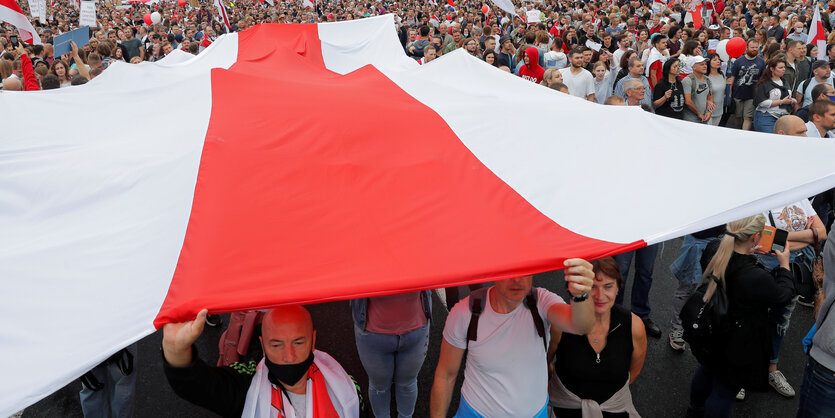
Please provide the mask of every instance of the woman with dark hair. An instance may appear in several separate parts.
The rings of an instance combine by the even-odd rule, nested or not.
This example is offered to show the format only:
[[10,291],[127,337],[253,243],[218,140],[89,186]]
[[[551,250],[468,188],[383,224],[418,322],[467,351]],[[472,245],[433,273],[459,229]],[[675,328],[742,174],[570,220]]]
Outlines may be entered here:
[[703,279],[708,285],[705,296],[710,297],[721,287],[727,295],[727,329],[715,338],[697,357],[700,366],[692,378],[688,416],[730,417],[737,393],[743,388],[753,390],[765,390],[768,386],[768,367],[771,350],[768,314],[769,308],[783,307],[791,301],[795,293],[795,287],[789,267],[789,246],[776,254],[780,264],[771,274],[757,262],[754,252],[758,250],[766,220],[764,215],[759,214],[726,224],[727,233],[723,237],[708,244],[702,256]]
[[778,43],[772,43],[763,48],[763,57],[766,62],[772,58],[776,57],[777,54],[781,53],[785,54],[785,52],[781,50],[781,45]]
[[711,92],[714,103],[714,109],[708,122],[709,125],[718,126],[721,120],[724,111],[725,95],[725,91],[727,87],[726,78],[721,69],[722,64],[721,59],[717,53],[709,53],[707,58],[708,66],[708,71],[706,75],[711,84]]
[[681,61],[680,67],[680,74],[679,78],[680,80],[689,75],[692,74],[692,62],[696,56],[702,56],[702,46],[696,39],[686,41],[679,57]]
[[63,61],[59,59],[55,59],[50,69],[50,73],[58,77],[61,87],[66,87],[71,85],[70,69],[68,65]]
[[549,399],[556,415],[562,418],[584,417],[581,405],[590,400],[601,411],[603,417],[638,417],[632,401],[629,386],[639,376],[645,360],[647,341],[643,321],[636,315],[614,303],[623,281],[618,265],[611,256],[591,262],[595,276],[590,295],[594,303],[595,325],[587,335],[574,335],[551,327],[551,339],[548,352],[549,368],[553,363],[554,369],[549,384]]
[[488,50],[487,50],[483,53],[482,58],[485,62],[495,67],[499,67],[498,62],[497,55],[495,51],[495,50],[490,49]]
[[805,59],[806,59],[810,66],[813,62],[817,60],[817,56],[818,50],[817,45],[811,43],[806,45],[807,54]]
[[760,76],[755,89],[754,100],[755,112],[753,120],[754,129],[759,132],[774,133],[773,128],[776,121],[780,116],[791,114],[798,100],[792,98],[788,87],[781,77],[784,75],[787,63],[784,57],[779,56],[768,61],[765,69]]
[[678,58],[671,58],[663,65],[663,77],[658,83],[653,91],[653,104],[656,114],[676,119],[682,119],[685,104],[684,91],[681,82],[678,78],[680,65]]
[[634,50],[629,50],[622,55],[620,62],[619,70],[614,80],[613,86],[616,86],[620,80],[628,74],[629,74],[628,67],[629,60],[633,57],[638,55]]

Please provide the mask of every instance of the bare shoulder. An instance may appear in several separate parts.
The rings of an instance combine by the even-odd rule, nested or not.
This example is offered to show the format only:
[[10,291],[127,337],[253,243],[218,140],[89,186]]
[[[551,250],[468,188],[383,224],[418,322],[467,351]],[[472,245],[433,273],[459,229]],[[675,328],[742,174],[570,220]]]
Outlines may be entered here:
[[645,329],[644,324],[641,318],[634,313],[630,313],[632,321],[632,334],[634,338],[638,336],[645,335]]

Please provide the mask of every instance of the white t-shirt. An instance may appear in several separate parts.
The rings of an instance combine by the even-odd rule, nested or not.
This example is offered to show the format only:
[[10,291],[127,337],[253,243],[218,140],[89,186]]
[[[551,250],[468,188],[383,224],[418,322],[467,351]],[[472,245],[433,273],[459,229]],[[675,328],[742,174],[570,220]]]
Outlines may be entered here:
[[[807,229],[807,224],[811,222],[813,218],[817,215],[808,198],[780,208],[775,208],[770,211],[776,225],[771,226],[791,232],[801,231]],[[762,213],[766,218],[766,224],[771,225],[768,212]]]
[[595,93],[594,84],[594,79],[591,73],[584,69],[577,74],[572,74],[570,66],[559,70],[562,75],[563,82],[568,88],[570,95],[586,99],[588,95]]
[[[547,399],[547,376],[546,354],[542,340],[537,333],[530,311],[524,303],[508,314],[495,313],[489,301],[489,294],[495,290],[491,286],[486,297],[484,311],[478,321],[478,341],[470,341],[461,393],[469,405],[481,414],[493,418],[532,417],[543,408]],[[467,347],[467,331],[471,316],[469,309],[469,296],[455,305],[448,316],[443,333],[445,340],[453,346],[462,349]],[[547,331],[550,326],[546,314],[552,305],[565,303],[561,297],[542,288],[537,288],[537,308]],[[546,330],[546,338],[550,337]]]

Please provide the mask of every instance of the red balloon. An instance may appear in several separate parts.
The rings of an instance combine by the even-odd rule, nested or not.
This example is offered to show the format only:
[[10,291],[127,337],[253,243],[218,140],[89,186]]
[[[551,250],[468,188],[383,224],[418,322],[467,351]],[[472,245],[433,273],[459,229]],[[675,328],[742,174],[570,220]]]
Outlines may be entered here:
[[152,25],[153,23],[151,18],[151,14],[147,13],[149,14],[145,14],[143,17],[144,22],[148,25]]
[[487,5],[483,5],[482,7],[482,11],[485,15],[486,14],[489,12],[489,7]]
[[726,47],[726,51],[731,58],[737,58],[743,55],[747,49],[747,45],[744,39],[739,37],[734,37],[728,41]]
[[185,1],[187,0],[179,0],[178,3],[178,5],[182,7],[183,6],[185,6],[187,2]]

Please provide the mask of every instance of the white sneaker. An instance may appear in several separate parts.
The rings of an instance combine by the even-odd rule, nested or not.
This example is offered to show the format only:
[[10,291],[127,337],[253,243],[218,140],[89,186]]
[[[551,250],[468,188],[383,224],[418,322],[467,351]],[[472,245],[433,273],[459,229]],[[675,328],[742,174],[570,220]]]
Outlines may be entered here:
[[740,390],[736,396],[736,400],[741,401],[743,401],[745,398],[745,388],[741,389]]
[[770,385],[780,394],[785,397],[790,398],[795,396],[795,391],[787,381],[783,374],[779,371],[770,372],[768,380]]
[[670,345],[674,350],[679,351],[685,351],[685,342],[683,338],[683,328],[672,328],[669,333],[669,339]]

